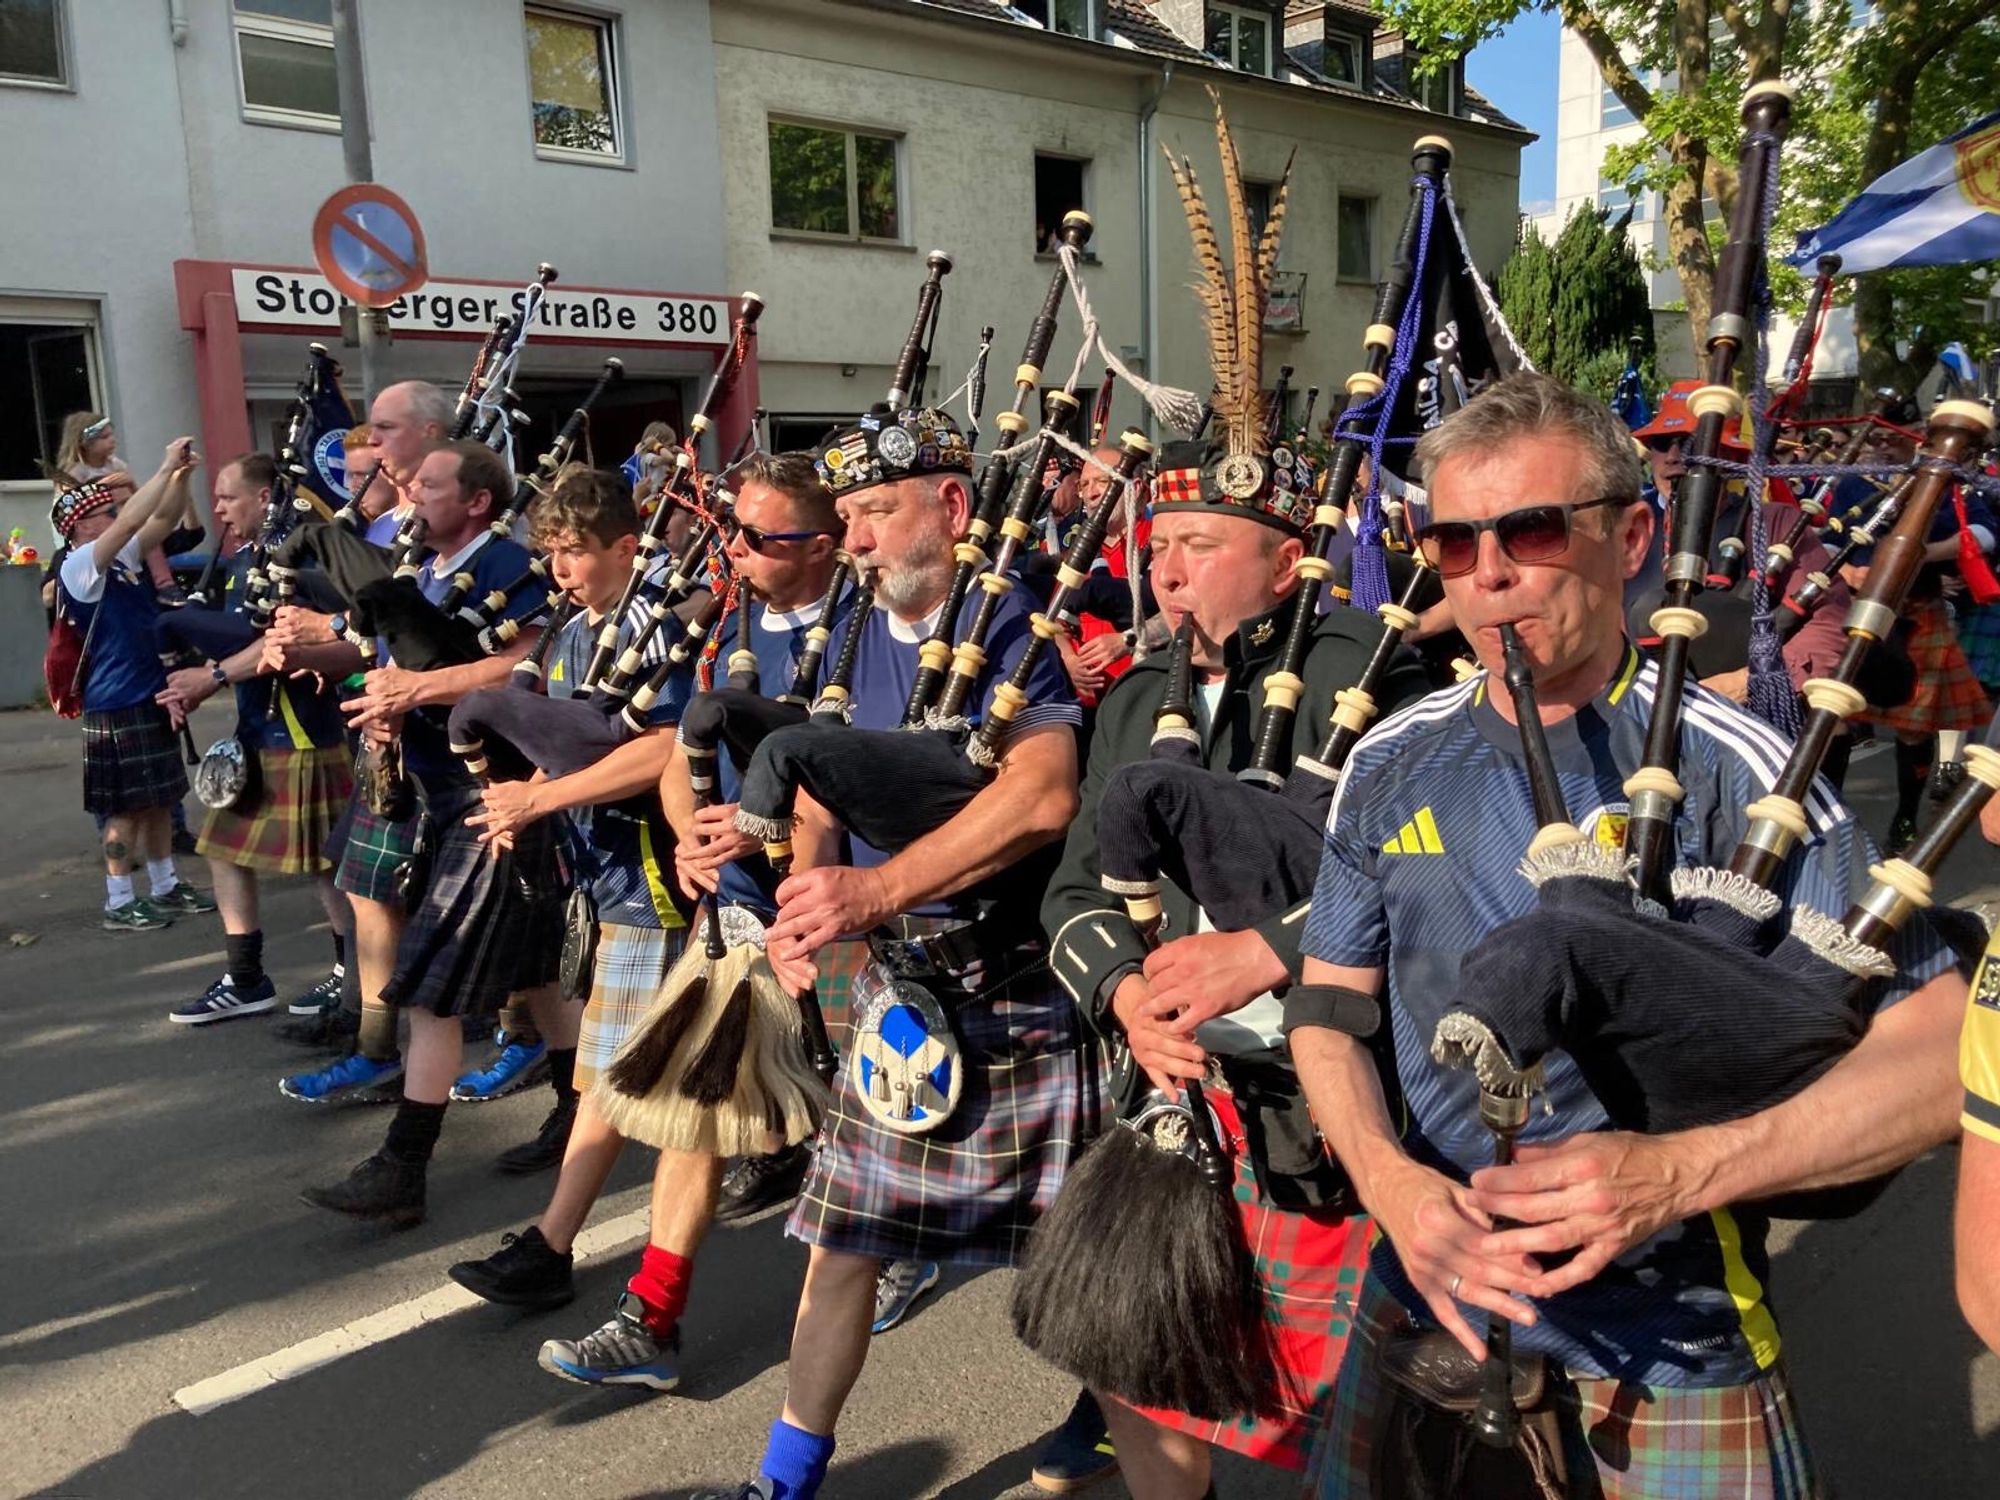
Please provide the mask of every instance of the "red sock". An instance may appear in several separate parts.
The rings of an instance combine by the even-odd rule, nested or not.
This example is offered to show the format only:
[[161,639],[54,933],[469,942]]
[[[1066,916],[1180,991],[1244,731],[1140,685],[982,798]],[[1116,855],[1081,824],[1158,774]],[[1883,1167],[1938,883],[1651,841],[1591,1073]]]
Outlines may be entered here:
[[628,1290],[645,1305],[645,1323],[656,1337],[664,1338],[675,1326],[686,1308],[694,1261],[649,1243],[643,1251],[640,1267],[628,1283]]

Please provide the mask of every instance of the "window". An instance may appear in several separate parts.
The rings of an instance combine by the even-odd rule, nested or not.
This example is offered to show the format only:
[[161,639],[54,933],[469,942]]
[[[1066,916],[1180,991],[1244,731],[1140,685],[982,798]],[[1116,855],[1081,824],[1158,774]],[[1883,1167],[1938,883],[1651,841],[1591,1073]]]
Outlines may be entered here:
[[557,158],[616,161],[622,159],[613,23],[606,19],[530,7],[524,15],[533,133],[537,154]]
[[1374,234],[1375,198],[1342,196],[1338,200],[1337,235],[1338,279],[1344,282],[1374,283],[1377,279],[1374,264]]
[[1062,34],[1083,37],[1095,36],[1093,9],[1097,0],[1013,0],[1012,9],[1028,17],[1050,31]]
[[1270,215],[1274,183],[1246,180],[1243,183],[1244,204],[1251,231],[1251,238],[1253,245],[1260,242]]
[[331,22],[331,0],[234,0],[234,20],[244,118],[254,123],[337,130],[340,118]]
[[0,425],[0,482],[34,482],[46,489],[37,460],[55,461],[64,419],[73,411],[102,409],[96,393],[94,328],[72,322],[0,321],[0,400],[8,411],[33,417]]
[[[1600,210],[1609,211],[1614,217],[1642,200],[1642,190],[1636,190],[1628,183],[1601,177],[1597,193],[1597,204]],[[1640,215],[1635,207],[1634,218]]]
[[0,0],[0,82],[68,86],[61,0]]
[[1635,117],[1610,86],[1606,85],[1602,90],[1600,109],[1600,128],[1607,129],[1635,123]]
[[1363,49],[1361,39],[1350,34],[1329,32],[1325,35],[1321,70],[1326,77],[1336,83],[1360,88],[1365,81],[1362,61]]
[[1423,60],[1417,50],[1405,48],[1405,76],[1410,97],[1425,109],[1444,114],[1455,114],[1461,91],[1462,61],[1455,61],[1444,64],[1434,72],[1420,73]]
[[1037,153],[1035,157],[1035,249],[1037,253],[1053,253],[1064,217],[1069,211],[1086,208],[1085,181],[1088,162],[1076,159]]
[[1205,6],[1205,32],[1204,51],[1238,70],[1269,76],[1272,72],[1271,45],[1271,16],[1266,12],[1249,10],[1230,5],[1210,3]]
[[889,135],[771,120],[769,124],[772,224],[775,230],[863,241],[902,243],[899,177],[899,139]]

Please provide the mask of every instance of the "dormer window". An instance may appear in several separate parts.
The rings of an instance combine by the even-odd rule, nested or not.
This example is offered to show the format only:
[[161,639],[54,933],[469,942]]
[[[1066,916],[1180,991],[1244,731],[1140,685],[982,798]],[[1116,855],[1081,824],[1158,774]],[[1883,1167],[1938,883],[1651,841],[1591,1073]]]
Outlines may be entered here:
[[1095,12],[1103,0],[1013,0],[1011,9],[1037,23],[1050,32],[1087,38],[1099,35]]
[[1432,72],[1419,74],[1422,58],[1415,48],[1405,48],[1405,87],[1411,98],[1426,109],[1442,114],[1457,115],[1462,94],[1463,60],[1455,60]]
[[1264,11],[1211,1],[1205,5],[1205,24],[1204,51],[1229,66],[1245,72],[1268,76],[1273,72],[1273,27],[1271,13]]
[[1365,78],[1363,60],[1365,49],[1363,39],[1357,34],[1328,29],[1325,34],[1322,56],[1322,72],[1331,82],[1357,88],[1363,87]]

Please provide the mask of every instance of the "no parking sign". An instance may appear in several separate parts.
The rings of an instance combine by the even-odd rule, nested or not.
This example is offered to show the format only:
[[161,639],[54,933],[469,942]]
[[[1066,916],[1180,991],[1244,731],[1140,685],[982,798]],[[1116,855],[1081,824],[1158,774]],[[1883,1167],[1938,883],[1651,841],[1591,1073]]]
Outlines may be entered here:
[[428,275],[425,241],[414,212],[397,194],[376,183],[359,183],[340,190],[325,200],[315,216],[312,237],[316,265],[334,287],[351,301],[368,308],[385,308],[425,284]]

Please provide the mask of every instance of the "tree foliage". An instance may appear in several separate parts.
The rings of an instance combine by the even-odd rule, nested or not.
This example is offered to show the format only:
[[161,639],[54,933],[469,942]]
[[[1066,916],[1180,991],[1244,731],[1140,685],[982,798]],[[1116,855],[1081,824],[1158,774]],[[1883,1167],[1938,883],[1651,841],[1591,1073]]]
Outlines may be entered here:
[[1609,398],[1626,363],[1631,338],[1640,339],[1641,369],[1653,386],[1655,353],[1645,274],[1626,231],[1628,217],[1581,206],[1574,210],[1551,246],[1531,226],[1497,278],[1496,292],[1502,311],[1537,369]]

